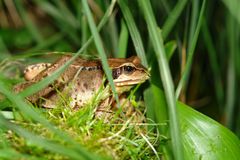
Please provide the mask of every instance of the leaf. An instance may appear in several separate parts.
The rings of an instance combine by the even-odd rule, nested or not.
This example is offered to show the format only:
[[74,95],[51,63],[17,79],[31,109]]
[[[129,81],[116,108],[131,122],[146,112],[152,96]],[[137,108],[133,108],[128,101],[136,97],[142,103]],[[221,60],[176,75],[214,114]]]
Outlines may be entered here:
[[[193,109],[189,106],[180,102],[177,102],[177,106],[179,110],[180,127],[182,136],[182,140],[184,151],[184,155],[185,159],[208,159],[206,160],[213,159],[223,160],[228,159],[235,160],[239,159],[240,155],[240,141],[237,136],[228,129],[219,123],[205,115]],[[148,107],[158,108],[162,105],[166,105],[164,94],[162,90],[158,88],[158,96],[161,97],[162,102],[157,105],[152,102],[146,102],[146,106]],[[150,94],[150,88],[143,95]],[[163,135],[165,130],[160,130]],[[155,104],[157,106],[151,106]],[[163,156],[169,156],[168,154]]]
[[178,102],[177,104],[179,108],[180,122],[183,143],[184,147],[185,157],[187,159],[208,159],[206,160],[213,159],[224,160],[228,159],[235,160],[239,159],[240,155],[240,142],[237,136],[232,133],[231,131],[212,119],[206,116],[186,105],[182,103]]

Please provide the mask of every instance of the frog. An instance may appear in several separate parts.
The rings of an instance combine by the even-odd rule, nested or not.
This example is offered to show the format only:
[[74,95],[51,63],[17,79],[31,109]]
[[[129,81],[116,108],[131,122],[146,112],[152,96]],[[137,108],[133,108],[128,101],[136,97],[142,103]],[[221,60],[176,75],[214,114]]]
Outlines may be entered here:
[[[32,103],[36,103],[45,108],[55,108],[60,100],[64,97],[68,97],[69,101],[65,105],[75,110],[81,108],[93,99],[101,88],[104,90],[104,96],[101,96],[100,100],[100,104],[98,108],[97,107],[98,114],[95,115],[102,115],[102,112],[112,112],[112,107],[105,107],[114,104],[114,98],[111,89],[109,85],[100,59],[86,59],[78,57],[68,66],[60,76],[46,87],[37,92],[25,98]],[[125,98],[125,96],[122,96],[134,86],[143,83],[149,79],[150,75],[148,71],[141,63],[140,59],[136,55],[128,58],[108,58],[107,61],[112,73],[113,80],[117,93],[120,98],[120,102],[122,102],[121,96]],[[40,81],[46,77],[51,75],[55,71],[73,57],[70,55],[63,55],[57,60],[53,63],[39,63],[28,66],[24,71],[25,82],[18,84],[14,86],[14,90],[17,94],[22,91],[28,87]]]

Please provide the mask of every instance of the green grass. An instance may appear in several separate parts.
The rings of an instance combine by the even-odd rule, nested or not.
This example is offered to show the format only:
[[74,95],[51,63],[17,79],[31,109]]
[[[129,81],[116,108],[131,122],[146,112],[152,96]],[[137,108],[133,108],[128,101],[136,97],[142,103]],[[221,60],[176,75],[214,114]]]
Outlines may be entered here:
[[[92,152],[94,152],[103,157],[113,157],[122,159],[127,158],[130,156],[139,158],[150,157],[154,154],[146,141],[142,138],[141,133],[148,137],[149,143],[160,143],[156,135],[147,131],[147,124],[140,124],[136,125],[136,118],[142,118],[143,115],[133,115],[126,120],[122,119],[119,119],[110,123],[106,123],[101,119],[97,119],[93,118],[98,103],[94,100],[76,112],[59,104],[58,108],[50,110],[41,109],[45,117],[60,130],[64,131],[66,133],[71,137],[70,141],[68,137],[56,136],[58,134],[51,131],[51,129],[45,127],[44,123],[37,123],[22,121],[14,121],[15,124],[8,122],[1,117],[1,125],[15,132],[2,133],[2,137],[12,137],[6,141],[13,147],[13,148],[21,153],[26,154],[31,153],[32,158],[41,155],[42,158],[53,159],[64,159],[67,157],[74,159],[84,158],[85,159],[93,159],[101,157],[96,157],[92,154],[90,155],[82,149],[80,147],[80,144]],[[77,148],[73,146],[76,142],[79,144]],[[23,138],[29,139],[26,142]],[[69,142],[75,140],[74,143]],[[119,121],[122,123],[115,123]],[[116,148],[113,150],[110,148]]]
[[[237,0],[212,1],[142,0],[137,1],[117,0],[108,1],[98,0],[41,1],[35,0],[30,3],[17,0],[18,1],[0,2],[1,19],[0,24],[0,114],[0,159],[10,159],[17,156],[23,159],[162,159],[239,159],[240,137],[239,98],[240,62],[239,41],[240,36],[239,23],[240,17]],[[118,102],[110,70],[107,63],[107,57],[129,57],[137,54],[143,65],[147,67],[151,74],[150,80],[142,85],[138,86],[129,93],[129,99],[139,114],[135,117],[123,117],[117,112],[112,121],[104,124],[103,119],[94,118],[95,109],[99,105],[97,96],[81,110],[74,111],[61,105],[55,109],[49,110],[33,106],[25,101],[25,97],[37,92],[52,82],[80,55],[83,56],[88,55],[100,58],[109,83]],[[60,53],[69,52],[73,53],[73,58],[57,70],[54,74],[26,89],[18,95],[12,92],[12,86],[23,81],[22,74],[22,69],[29,64],[45,61],[53,61],[48,52]],[[132,122],[137,119],[144,119],[144,123],[138,124]],[[13,15],[17,15],[21,19],[15,20]],[[210,116],[219,122],[213,121]],[[228,127],[232,132],[225,128]],[[191,109],[191,105],[195,110]]]

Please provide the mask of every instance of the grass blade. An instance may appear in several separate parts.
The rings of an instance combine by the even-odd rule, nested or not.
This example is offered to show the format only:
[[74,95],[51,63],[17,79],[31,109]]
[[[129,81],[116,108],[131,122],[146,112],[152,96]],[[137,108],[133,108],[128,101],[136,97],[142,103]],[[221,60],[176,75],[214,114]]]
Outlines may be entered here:
[[119,4],[128,28],[132,39],[134,44],[135,49],[138,56],[141,60],[142,64],[146,67],[148,67],[146,56],[145,50],[144,49],[142,40],[138,30],[135,23],[132,15],[129,8],[128,7],[125,0],[119,0],[118,3]]
[[151,6],[149,1],[145,0],[139,0],[140,7],[143,13],[145,18],[148,25],[148,29],[150,36],[151,41],[153,45],[158,62],[161,77],[165,93],[168,106],[169,118],[170,122],[169,124],[170,128],[170,132],[172,141],[171,140],[174,156],[174,158],[179,160],[184,158],[183,157],[183,150],[181,140],[181,135],[178,118],[178,112],[176,106],[176,100],[174,94],[174,88],[172,79],[166,56],[162,37],[155,33],[158,33],[157,26],[153,13]]
[[[58,8],[48,1],[34,0],[35,2],[40,8],[51,16],[52,16],[55,21],[59,23],[56,24],[56,27],[60,29],[64,34],[69,36],[72,40],[72,42],[78,45],[80,41],[80,39],[77,33],[77,22],[74,21],[73,18],[66,18],[66,13]],[[62,13],[63,12],[65,13]],[[70,31],[72,32],[69,32]]]
[[222,1],[226,6],[229,10],[232,16],[233,15],[235,17],[239,25],[240,25],[240,14],[239,5],[239,1],[237,0],[222,0]]
[[26,13],[22,3],[23,3],[23,1],[17,0],[15,1],[17,9],[19,10],[20,14],[23,19],[24,23],[25,21],[26,27],[27,27],[29,31],[32,35],[37,43],[39,43],[43,42],[43,38],[35,25],[28,16],[27,13]]
[[125,22],[122,19],[121,24],[121,30],[119,38],[118,51],[120,53],[116,54],[119,58],[125,58],[127,54],[127,51],[126,53],[128,44],[129,33],[126,26]]
[[58,11],[59,9],[61,16],[59,17],[64,18],[62,19],[67,21],[65,22],[72,26],[72,28],[78,29],[76,28],[80,27],[79,24],[79,22],[76,17],[75,17],[67,6],[67,2],[62,1],[54,0],[54,2],[58,7]]
[[[26,103],[24,101],[21,97],[10,92],[3,83],[3,81],[0,81],[0,91],[14,104],[15,104],[18,109],[23,112],[26,116],[30,117],[34,120],[41,123],[52,131],[57,135],[65,140],[69,143],[72,143],[80,153],[83,151],[80,147],[79,144],[77,144],[71,140],[68,136],[58,130],[44,118],[38,113],[30,106]],[[24,91],[23,91],[22,95],[26,96],[34,93],[46,86],[64,70],[75,58],[84,51],[91,42],[94,39],[91,37],[82,47],[66,64],[61,67],[54,73],[46,79],[45,79],[34,85],[28,88]],[[105,24],[108,18],[111,14],[114,6],[116,2],[113,1],[110,6],[107,10],[104,16],[99,25],[99,30]]]
[[86,157],[91,157],[91,155],[86,152],[80,145],[75,142],[67,135],[59,130],[46,119],[38,112],[35,110],[28,104],[18,95],[16,95],[10,92],[7,87],[6,87],[2,81],[2,79],[0,79],[0,92],[6,96],[13,104],[15,106],[21,111],[23,112],[25,116],[30,118],[38,122],[39,122],[45,126],[50,130],[60,137],[68,143],[73,144],[73,145],[77,151],[83,155],[86,155]]
[[170,41],[166,43],[165,46],[166,56],[168,60],[169,61],[170,61],[173,55],[173,54],[177,47],[177,43],[174,41]]
[[[58,77],[65,69],[69,65],[73,62],[75,58],[85,51],[86,49],[91,43],[93,39],[93,36],[91,36],[87,41],[76,53],[66,64],[62,66],[58,69],[50,76],[44,79],[38,83],[31,86],[25,89],[21,94],[24,97],[28,96],[34,93],[35,93],[45,87]],[[115,5],[116,1],[112,1],[112,2],[104,15],[98,26],[98,30],[100,30],[107,21],[111,14]]]
[[188,40],[188,44],[191,44],[193,37],[196,27],[197,23],[197,19],[199,12],[199,2],[198,0],[196,1],[192,1],[192,4],[190,18],[191,18],[190,23],[189,31]]
[[86,14],[90,29],[92,33],[95,44],[100,56],[102,63],[102,65],[106,75],[111,87],[115,98],[118,105],[118,107],[120,107],[118,95],[115,88],[113,80],[111,71],[110,70],[109,66],[107,62],[107,58],[105,52],[103,48],[103,45],[100,37],[95,24],[91,13],[87,2],[86,0],[82,0],[83,6],[84,9]]
[[45,159],[37,157],[27,155],[23,154],[20,153],[16,151],[11,148],[2,148],[4,149],[0,149],[0,158],[8,160],[9,158],[9,160],[13,158],[14,157],[18,157],[20,159],[37,160],[45,160]]
[[174,8],[169,14],[169,16],[164,24],[162,28],[162,33],[163,39],[166,39],[172,29],[182,12],[188,1],[189,0],[180,0],[182,1],[178,1]]
[[9,129],[15,132],[29,141],[33,142],[32,143],[42,147],[50,151],[64,155],[70,157],[74,159],[83,159],[81,158],[88,159],[94,159],[94,158],[91,154],[85,155],[87,154],[80,154],[75,150],[69,147],[64,146],[56,143],[51,142],[39,137],[40,136],[36,136],[33,134],[20,127],[13,124],[4,119],[2,115],[0,113],[0,121],[1,127],[4,127]]
[[215,92],[219,107],[220,110],[222,110],[224,109],[220,107],[222,106],[224,99],[224,92],[221,77],[220,66],[217,61],[217,52],[214,45],[212,37],[211,38],[210,32],[207,25],[206,19],[204,16],[202,27],[202,31],[204,40],[206,47],[207,50],[209,55],[210,63],[209,62],[212,71],[214,80]]
[[0,37],[0,51],[1,53],[0,60],[2,60],[6,58],[10,57],[10,53],[7,48],[1,36]]
[[239,53],[239,45],[238,40],[237,25],[235,19],[229,14],[227,21],[227,30],[229,41],[228,39],[229,45],[228,43],[229,51],[229,56],[227,70],[226,95],[226,100],[225,113],[226,123],[225,121],[226,126],[232,129],[233,129],[234,124],[233,120],[234,116],[235,96],[236,88],[237,84],[236,83],[236,79],[235,60],[236,54]]

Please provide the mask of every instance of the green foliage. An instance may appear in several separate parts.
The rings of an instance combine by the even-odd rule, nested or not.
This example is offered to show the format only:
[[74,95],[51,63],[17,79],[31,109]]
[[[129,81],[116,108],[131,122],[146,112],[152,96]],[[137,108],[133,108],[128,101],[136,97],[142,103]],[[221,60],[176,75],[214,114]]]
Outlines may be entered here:
[[239,159],[240,155],[239,149],[240,147],[240,143],[239,138],[235,135],[229,130],[215,121],[204,115],[194,110],[188,106],[182,103],[178,103],[180,114],[181,131],[183,139],[184,149],[186,159],[223,159],[221,160],[228,159]]
[[[185,157],[185,159],[223,159],[221,160],[228,159],[235,159],[237,160],[240,156],[239,148],[240,148],[240,139],[229,130],[217,122],[206,116],[196,111],[190,107],[180,102],[177,102],[177,106],[179,109],[179,115],[183,145],[183,149]],[[162,98],[158,101],[158,105],[152,103],[157,101],[153,99],[151,101],[146,103],[147,107],[149,108],[154,105],[154,106],[166,106],[166,102],[164,94],[162,90],[155,88],[157,87],[152,86],[152,90],[150,89],[146,90],[144,94],[147,99],[149,95],[152,97],[154,92],[158,94],[158,96]],[[162,137],[168,137],[168,128],[166,123],[171,123],[161,118],[163,117],[155,117],[157,121],[162,122],[160,126],[159,125],[159,130],[163,133]],[[169,139],[162,138],[163,144],[163,152],[167,152],[164,154],[169,154],[168,148]],[[162,113],[158,113],[159,116]]]

